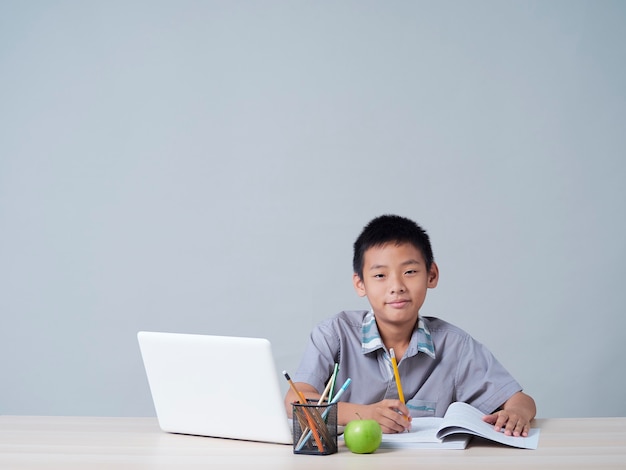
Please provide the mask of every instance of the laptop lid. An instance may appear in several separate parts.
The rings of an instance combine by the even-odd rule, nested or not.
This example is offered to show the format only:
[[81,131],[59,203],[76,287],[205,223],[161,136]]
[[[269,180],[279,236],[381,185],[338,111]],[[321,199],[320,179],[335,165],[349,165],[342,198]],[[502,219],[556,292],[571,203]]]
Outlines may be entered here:
[[144,365],[159,425],[166,432],[288,444],[292,443],[292,433],[284,406],[270,342],[263,338],[253,338],[141,331],[137,335]]

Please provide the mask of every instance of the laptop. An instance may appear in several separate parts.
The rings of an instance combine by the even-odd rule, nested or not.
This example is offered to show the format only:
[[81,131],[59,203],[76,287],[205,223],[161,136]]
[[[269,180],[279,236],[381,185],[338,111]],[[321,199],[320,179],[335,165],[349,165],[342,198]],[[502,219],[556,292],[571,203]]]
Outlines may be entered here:
[[269,339],[239,337],[141,331],[137,337],[159,425],[164,432],[286,444],[293,444],[291,427],[285,410],[277,372]]

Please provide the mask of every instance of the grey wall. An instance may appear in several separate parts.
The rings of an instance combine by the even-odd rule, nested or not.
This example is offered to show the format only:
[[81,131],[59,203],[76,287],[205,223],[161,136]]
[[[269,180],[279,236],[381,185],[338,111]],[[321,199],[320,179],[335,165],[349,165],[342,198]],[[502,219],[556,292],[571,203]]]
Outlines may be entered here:
[[431,292],[421,313],[440,316],[464,328],[487,345],[537,400],[540,417],[626,415],[626,376],[621,354],[625,324],[625,280],[626,3],[618,1],[447,1],[233,2],[232,1],[3,1],[0,8],[0,414],[152,415],[153,409],[136,341],[138,329],[267,337],[274,343],[278,369],[295,370],[311,326],[339,310],[366,307],[351,286],[351,244],[365,222],[388,211],[417,219],[430,233],[441,272],[440,285]]

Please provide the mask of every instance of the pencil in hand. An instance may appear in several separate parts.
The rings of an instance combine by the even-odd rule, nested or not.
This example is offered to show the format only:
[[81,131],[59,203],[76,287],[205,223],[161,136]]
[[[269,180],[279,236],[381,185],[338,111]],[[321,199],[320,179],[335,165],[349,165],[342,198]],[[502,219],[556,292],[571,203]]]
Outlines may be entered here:
[[[399,371],[395,354],[394,349],[390,347],[389,351],[395,379],[396,384],[399,398],[402,403],[405,403],[405,401],[401,383],[400,378]],[[409,420],[408,416],[404,415],[405,419]]]
[[391,360],[397,388],[399,399],[405,404],[404,396],[401,384],[398,367],[396,358],[395,353],[393,348],[390,348],[389,353],[390,351]]

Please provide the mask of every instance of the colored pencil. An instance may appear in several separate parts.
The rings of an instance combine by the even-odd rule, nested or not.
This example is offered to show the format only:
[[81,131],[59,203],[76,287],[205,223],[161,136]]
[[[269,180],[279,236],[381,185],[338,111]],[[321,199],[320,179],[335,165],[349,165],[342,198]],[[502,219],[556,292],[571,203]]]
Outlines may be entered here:
[[336,379],[337,377],[339,364],[335,362],[333,373],[330,380],[331,386],[328,398],[330,402],[333,398],[334,394],[334,390],[336,383]]

